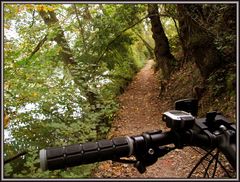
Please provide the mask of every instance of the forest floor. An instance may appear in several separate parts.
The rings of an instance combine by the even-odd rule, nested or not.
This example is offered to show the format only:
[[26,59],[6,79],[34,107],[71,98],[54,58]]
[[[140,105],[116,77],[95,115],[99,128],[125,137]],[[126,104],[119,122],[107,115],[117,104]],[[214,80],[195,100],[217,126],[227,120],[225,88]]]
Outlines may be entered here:
[[[160,97],[159,94],[159,74],[154,72],[154,64],[153,60],[149,60],[145,66],[135,77],[126,89],[124,93],[119,97],[120,109],[115,119],[112,124],[112,127],[108,135],[109,139],[114,137],[127,135],[129,136],[142,134],[142,132],[157,130],[161,130],[165,131],[169,130],[162,120],[162,113],[173,108],[174,104],[173,99],[178,99],[176,95],[170,95],[170,92],[166,91],[165,95]],[[94,178],[146,178],[186,178],[191,170],[201,157],[203,155],[199,155],[199,152],[189,147],[172,151],[163,157],[159,158],[157,162],[154,165],[147,167],[147,171],[143,174],[140,174],[133,166],[133,164],[125,164],[109,161],[99,163],[98,168],[93,173]],[[172,89],[178,89],[176,84],[176,86],[172,85]],[[172,84],[174,84],[174,80],[172,80]],[[180,90],[181,85],[179,87]]]

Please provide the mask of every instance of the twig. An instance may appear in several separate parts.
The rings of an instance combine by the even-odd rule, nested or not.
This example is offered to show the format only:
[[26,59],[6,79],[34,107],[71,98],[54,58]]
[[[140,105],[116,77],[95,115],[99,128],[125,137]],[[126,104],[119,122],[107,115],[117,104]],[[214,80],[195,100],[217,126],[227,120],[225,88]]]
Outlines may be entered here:
[[35,48],[31,54],[28,59],[31,59],[34,54],[38,51],[39,51],[39,50],[43,45],[46,41],[47,39],[47,35],[45,35],[43,39],[40,40],[40,41]]
[[27,154],[29,152],[25,151],[23,151],[14,156],[8,159],[4,160],[4,164],[6,164],[22,156]]
[[33,24],[34,26],[35,20],[35,12],[37,11],[33,10],[32,15],[32,22],[30,26],[28,27],[31,28],[32,28]]

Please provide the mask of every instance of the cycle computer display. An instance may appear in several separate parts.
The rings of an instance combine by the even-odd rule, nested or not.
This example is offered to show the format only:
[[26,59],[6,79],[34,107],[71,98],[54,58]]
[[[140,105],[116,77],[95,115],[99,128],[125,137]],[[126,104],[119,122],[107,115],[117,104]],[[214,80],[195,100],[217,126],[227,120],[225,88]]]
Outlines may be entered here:
[[171,111],[164,112],[162,116],[162,120],[166,122],[167,127],[171,128],[172,129],[184,129],[191,128],[193,125],[195,121],[195,117],[193,116],[189,113],[184,111],[178,110],[169,110]]

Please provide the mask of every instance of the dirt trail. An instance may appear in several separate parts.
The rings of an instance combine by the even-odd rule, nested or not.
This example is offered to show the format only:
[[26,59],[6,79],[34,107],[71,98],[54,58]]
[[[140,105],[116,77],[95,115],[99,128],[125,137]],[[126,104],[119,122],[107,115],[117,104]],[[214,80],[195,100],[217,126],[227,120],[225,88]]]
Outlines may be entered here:
[[[143,132],[159,129],[164,131],[168,130],[165,125],[165,123],[161,121],[161,115],[163,112],[173,108],[168,108],[167,103],[158,98],[159,94],[159,81],[153,69],[153,61],[149,60],[146,65],[135,77],[124,93],[119,97],[121,108],[115,120],[113,121],[112,128],[109,134],[108,138],[127,135],[137,135]],[[176,150],[171,152],[167,155],[159,159],[154,165],[147,167],[147,171],[143,174],[141,174],[134,168],[132,164],[123,164],[110,161],[102,162],[94,174],[94,178],[185,178],[190,171],[192,165],[195,160],[197,155],[195,155],[191,148],[186,148],[183,150]]]
[[161,109],[160,111],[161,105],[158,98],[159,92],[159,84],[155,74],[152,68],[153,62],[151,59],[146,65],[136,76],[132,82],[125,91],[119,98],[120,102],[121,108],[116,119],[113,123],[112,131],[109,133],[116,136],[121,135],[126,135],[139,134],[144,131],[153,130],[160,128]]
[[[117,136],[130,135],[136,135],[146,131],[156,130],[157,129],[166,130],[165,123],[161,122],[161,113],[164,112],[162,105],[163,104],[158,97],[159,95],[159,81],[152,67],[154,61],[150,60],[142,70],[137,74],[132,82],[128,87],[124,93],[119,97],[121,108],[116,119],[113,121],[112,128],[109,134],[109,138]],[[95,177],[106,178],[162,178],[181,177],[177,174],[176,165],[178,161],[174,162],[173,155],[170,154],[160,159],[159,159],[157,163],[151,166],[147,167],[147,172],[141,174],[130,164],[122,164],[115,162],[109,161],[101,163],[98,169],[95,173]],[[187,176],[185,174],[183,177]]]

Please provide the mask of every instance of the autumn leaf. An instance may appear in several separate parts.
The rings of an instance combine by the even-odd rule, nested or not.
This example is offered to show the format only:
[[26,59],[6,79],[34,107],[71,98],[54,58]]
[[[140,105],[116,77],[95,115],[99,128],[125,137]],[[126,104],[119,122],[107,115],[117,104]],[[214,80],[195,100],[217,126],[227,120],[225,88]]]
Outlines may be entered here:
[[9,115],[5,114],[4,115],[4,128],[8,128],[7,127],[10,121],[10,119]]

